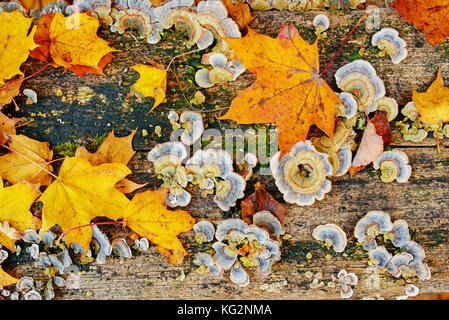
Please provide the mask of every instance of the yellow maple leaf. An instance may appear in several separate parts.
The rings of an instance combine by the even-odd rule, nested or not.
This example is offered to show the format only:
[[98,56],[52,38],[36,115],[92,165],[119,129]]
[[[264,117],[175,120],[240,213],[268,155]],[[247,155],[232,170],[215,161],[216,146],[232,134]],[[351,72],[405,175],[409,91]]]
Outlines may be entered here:
[[[60,170],[58,178],[45,190],[40,199],[43,203],[42,220],[42,233],[57,224],[65,231],[88,224],[96,217],[102,216],[115,220],[120,218],[122,211],[129,202],[125,195],[114,188],[115,184],[129,174],[131,170],[121,163],[102,164],[94,167],[86,160],[79,157],[65,158]],[[66,233],[65,237],[68,243],[78,242],[84,249],[84,254],[88,250],[92,235],[92,228],[80,228]]]
[[[53,158],[53,153],[49,148],[49,142],[40,142],[22,135],[11,135],[3,133],[7,140],[9,147],[14,150],[0,157],[0,176],[14,184],[22,180],[28,181],[32,183],[37,183],[45,186],[50,184],[52,180],[52,176],[47,172],[52,172],[53,168],[48,162]],[[47,171],[42,170],[44,167]]]
[[29,55],[30,51],[38,46],[33,39],[36,29],[35,25],[29,32],[33,19],[24,17],[18,9],[12,12],[6,12],[4,9],[0,14],[0,87],[4,85],[5,81],[16,75],[24,75],[20,70],[21,64],[26,61]]
[[[3,187],[3,183],[0,179],[0,223],[6,222],[13,228],[19,232],[23,232],[28,229],[39,229],[40,225],[40,220],[33,216],[30,210],[32,204],[40,194],[39,185],[22,181],[12,186],[7,187]],[[12,251],[14,251],[14,244],[16,239],[12,239],[8,235],[1,231],[0,232],[0,243]]]
[[165,200],[167,191],[163,190],[147,191],[142,193],[136,194],[123,213],[123,218],[126,222],[126,225],[135,232],[156,244],[160,252],[168,258],[169,262],[177,264],[182,262],[184,257],[187,253],[182,244],[177,237],[181,233],[191,230],[195,221],[185,210],[168,210],[165,204]]
[[14,97],[18,95],[20,92],[20,87],[22,83],[23,76],[19,76],[17,77],[12,79],[6,82],[4,86],[0,88],[0,109],[1,109],[6,105],[12,102]]
[[134,94],[139,98],[146,97],[151,97],[155,99],[155,101],[151,109],[152,110],[157,106],[164,101],[166,94],[167,73],[165,67],[152,61],[152,65],[138,64],[131,67],[131,68],[139,73],[140,77],[132,87],[130,93],[126,96],[128,97]]
[[5,287],[16,283],[20,280],[11,276],[3,270],[3,269],[0,265],[0,288]]
[[101,59],[110,52],[117,51],[109,46],[108,42],[102,39],[97,36],[97,31],[99,27],[99,20],[90,16],[86,13],[77,13],[65,18],[60,12],[57,12],[54,17],[51,23],[49,32],[50,42],[50,53],[55,63],[68,69],[74,66],[85,66],[93,68],[99,68]]
[[413,90],[413,101],[419,113],[419,120],[426,124],[431,125],[441,124],[449,121],[449,88],[444,86],[444,81],[441,72],[441,68],[439,68],[437,78],[428,89],[425,93],[420,93]]
[[[15,135],[16,131],[15,127],[19,119],[13,118],[12,119],[7,117],[7,116],[0,112],[0,144],[7,142],[8,138],[7,139],[8,135]],[[3,132],[7,134],[5,136]]]

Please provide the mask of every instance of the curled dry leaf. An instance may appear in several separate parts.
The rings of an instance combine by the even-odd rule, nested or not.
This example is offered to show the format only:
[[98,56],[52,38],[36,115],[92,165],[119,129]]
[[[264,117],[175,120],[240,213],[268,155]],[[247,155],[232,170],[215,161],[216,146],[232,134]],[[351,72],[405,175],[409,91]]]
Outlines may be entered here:
[[168,258],[169,262],[176,264],[182,263],[184,257],[187,253],[182,244],[177,237],[181,233],[191,230],[195,221],[186,211],[180,210],[170,210],[166,208],[165,201],[167,194],[167,190],[163,189],[153,191],[149,190],[142,193],[136,194],[128,206],[124,209],[122,218],[126,221],[126,225],[141,236],[146,238],[157,245],[159,251]]
[[[0,223],[6,222],[13,228],[19,232],[23,232],[27,229],[39,229],[40,225],[40,221],[38,218],[34,217],[30,210],[32,204],[40,194],[39,185],[22,181],[12,186],[4,187],[0,179],[0,203],[2,204],[0,207]],[[14,250],[15,239],[11,239],[8,235],[0,231],[0,243],[13,252]]]
[[41,169],[44,168],[51,173],[53,169],[48,162],[52,160],[53,152],[50,150],[48,142],[41,142],[27,137],[23,135],[14,135],[3,132],[2,135],[7,139],[7,143],[10,148],[14,150],[0,157],[0,176],[14,184],[22,180],[25,180],[32,183],[37,183],[46,186],[50,184],[52,180],[51,174]]
[[248,224],[252,224],[252,216],[257,212],[266,210],[269,211],[278,218],[278,219],[283,225],[286,211],[284,206],[274,199],[265,189],[263,185],[259,182],[257,182],[254,187],[255,187],[255,192],[247,198],[241,202],[241,213],[242,219]]
[[24,17],[22,13],[18,10],[11,12],[6,12],[4,9],[0,14],[0,43],[2,44],[0,47],[0,88],[4,85],[5,81],[17,75],[23,75],[20,69],[21,64],[28,58],[30,51],[38,46],[33,39],[37,27],[30,28],[33,19]]
[[167,77],[167,73],[163,65],[151,61],[152,65],[138,64],[131,67],[131,69],[137,71],[140,75],[139,79],[136,82],[131,88],[131,90],[127,97],[134,95],[138,98],[147,97],[151,97],[155,99],[155,101],[151,109],[152,110],[157,106],[164,101],[165,97],[166,89]]
[[293,145],[299,141],[305,141],[311,125],[315,125],[323,131],[330,137],[333,135],[335,123],[335,105],[341,102],[334,92],[320,76],[317,41],[311,45],[301,37],[297,29],[292,25],[285,25],[276,39],[260,34],[248,28],[248,33],[244,38],[230,39],[225,40],[245,67],[257,75],[257,80],[250,86],[233,99],[229,111],[219,119],[231,119],[240,124],[263,123],[275,123],[278,127],[278,141],[282,156],[290,150]]
[[381,155],[384,150],[392,141],[392,132],[388,120],[383,112],[376,112],[375,116],[368,121],[366,128],[363,134],[362,139],[349,171],[352,177],[357,172],[361,170],[374,161]]
[[[77,227],[88,224],[96,217],[101,216],[115,220],[119,218],[124,209],[128,205],[129,201],[125,195],[114,188],[115,184],[129,174],[131,170],[121,163],[102,164],[94,167],[86,160],[79,157],[65,158],[60,170],[58,178],[45,190],[40,199],[43,203],[42,220],[42,234],[57,224],[65,231]],[[68,245],[74,242],[79,243],[83,248],[86,255],[92,236],[91,228],[80,228],[70,231],[65,235]]]

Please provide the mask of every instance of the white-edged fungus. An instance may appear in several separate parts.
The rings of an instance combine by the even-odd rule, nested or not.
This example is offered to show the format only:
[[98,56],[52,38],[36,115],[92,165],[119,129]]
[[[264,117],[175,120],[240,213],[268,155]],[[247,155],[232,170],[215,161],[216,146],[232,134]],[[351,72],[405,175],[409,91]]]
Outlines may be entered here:
[[381,51],[390,56],[393,63],[397,64],[404,60],[407,56],[408,52],[406,48],[407,44],[403,39],[399,37],[399,32],[392,28],[387,27],[382,29],[373,35],[372,40],[372,45],[378,47]]
[[377,235],[386,233],[392,230],[393,226],[391,220],[390,215],[381,211],[370,211],[363,217],[358,221],[354,229],[354,235],[359,242],[363,243],[364,249],[366,250],[375,249],[377,246],[375,239]]
[[230,270],[234,263],[236,262],[238,254],[238,251],[230,248],[229,246],[221,242],[215,242],[212,246],[215,252],[215,259],[218,266],[225,270]]
[[184,111],[180,117],[180,121],[183,125],[184,131],[181,135],[181,142],[186,145],[191,145],[195,143],[201,136],[204,131],[203,119],[201,114],[196,112],[190,111]]
[[346,233],[338,226],[334,224],[327,224],[323,225],[320,225],[315,228],[312,234],[313,238],[319,241],[324,241],[328,248],[332,246],[335,252],[343,252],[346,246],[347,242]]
[[135,244],[138,250],[143,251],[145,251],[149,249],[150,244],[148,239],[144,237],[135,240]]
[[247,69],[238,60],[234,62],[228,60],[224,54],[216,52],[211,52],[203,55],[202,59],[202,63],[206,65],[210,65],[213,67],[210,69],[201,69],[196,72],[195,76],[195,80],[197,84],[201,87],[205,88],[209,88],[216,84],[220,83],[224,83],[230,81],[235,81],[239,75],[243,73]]
[[243,220],[239,219],[227,219],[219,222],[216,229],[215,236],[218,241],[221,241],[225,239],[225,238],[228,234],[229,233],[233,231],[238,231],[242,233],[243,233],[247,226],[247,225]]
[[395,180],[400,183],[407,183],[411,175],[412,170],[410,165],[408,164],[409,162],[408,156],[402,151],[396,149],[394,150],[384,151],[379,157],[378,159],[373,162],[373,166],[376,170],[380,168],[381,172],[381,180],[386,183],[392,182]]
[[316,32],[321,33],[325,31],[329,28],[330,24],[328,16],[324,14],[319,14],[315,16],[312,22],[312,23],[315,28]]
[[[231,172],[233,172],[233,164],[231,156],[225,151],[220,149],[214,149],[210,149],[202,150],[201,149],[197,150],[194,154],[186,163],[185,167],[187,171],[187,174],[192,174],[193,177],[192,184],[198,184],[202,179],[219,177],[223,179]],[[203,185],[206,187],[207,183]]]
[[329,162],[331,163],[332,167],[332,176],[338,177],[343,175],[347,173],[352,163],[352,152],[349,146],[345,144],[339,151],[330,153],[329,158]]
[[24,292],[34,288],[34,279],[28,276],[24,276],[19,279],[20,280],[16,283],[15,287],[18,292]]
[[96,261],[98,264],[102,264],[106,263],[106,257],[111,255],[112,251],[112,246],[109,240],[106,235],[102,232],[101,231],[97,225],[93,225],[95,226],[92,226],[92,237],[93,242],[96,242]]
[[25,229],[22,240],[28,243],[35,243],[39,242],[39,236],[36,230],[32,229],[27,229],[26,231]]
[[339,116],[347,118],[353,118],[357,113],[358,109],[358,105],[357,101],[351,93],[347,92],[340,92],[342,93],[337,93],[337,95],[343,104],[337,104],[336,107],[336,116]]
[[244,178],[238,174],[234,172],[230,172],[221,180],[217,181],[215,185],[216,189],[214,200],[222,211],[228,211],[232,207],[236,205],[237,200],[244,197],[244,191],[246,187],[246,182]]
[[281,223],[277,217],[273,215],[270,211],[264,210],[262,211],[256,212],[253,216],[253,224],[259,227],[260,228],[266,229],[271,236],[275,238],[277,238],[281,235],[285,234],[285,231]]
[[190,202],[191,198],[191,194],[183,189],[182,187],[179,186],[170,188],[170,191],[167,195],[166,200],[166,204],[170,207],[183,207],[187,206]]
[[215,233],[215,229],[214,225],[210,222],[206,220],[202,220],[198,222],[193,226],[193,229],[195,233],[195,239],[197,243],[201,244],[205,242],[209,242],[213,241]]
[[337,70],[335,74],[337,85],[343,91],[352,93],[357,99],[359,103],[359,107],[362,112],[365,108],[367,113],[376,111],[377,107],[377,100],[385,95],[385,87],[383,82],[377,75],[376,71],[370,62],[363,60],[357,60],[345,65]]
[[391,253],[388,252],[384,246],[378,246],[377,248],[369,250],[368,254],[370,258],[375,263],[373,265],[377,267],[384,268],[390,260],[392,257]]
[[340,293],[341,297],[345,299],[352,297],[353,293],[353,288],[352,290],[351,286],[355,286],[358,282],[358,277],[353,273],[347,273],[347,271],[343,269],[344,270],[340,270],[338,274],[337,273],[338,283],[341,288]]
[[53,248],[55,245],[54,243],[57,237],[57,235],[50,230],[48,230],[44,232],[41,237],[41,242],[45,243],[49,248]]
[[148,154],[148,160],[153,162],[155,168],[155,172],[159,174],[163,174],[167,171],[174,171],[169,173],[175,174],[175,168],[182,164],[183,159],[187,156],[187,152],[185,146],[181,142],[175,141],[171,141],[156,145]]
[[399,277],[402,273],[402,268],[404,267],[408,268],[410,263],[413,259],[412,255],[406,252],[402,252],[393,256],[388,262],[385,267],[387,271],[395,277]]
[[124,238],[117,238],[113,240],[112,240],[111,244],[113,249],[120,257],[124,258],[128,258],[128,259],[132,257],[132,252],[130,246],[129,246]]
[[419,114],[417,109],[416,106],[413,101],[411,101],[407,103],[401,111],[401,113],[409,119],[413,121],[417,120],[417,118]]
[[390,237],[391,241],[395,247],[401,248],[405,245],[410,241],[410,237],[408,225],[406,221],[401,219],[399,219],[394,221],[393,226],[393,227],[390,233]]
[[52,264],[49,258],[47,253],[45,252],[40,252],[37,259],[35,263],[35,266],[39,267],[43,269],[45,269],[50,266],[52,265]]
[[214,276],[220,277],[223,273],[223,269],[219,266],[216,264],[214,259],[210,254],[206,253],[198,253],[193,261],[194,264],[199,266],[200,267],[198,271],[200,273],[209,273]]
[[408,297],[413,297],[418,295],[419,293],[419,288],[416,286],[412,284],[408,284],[405,289],[405,292]]
[[230,280],[234,283],[235,283],[241,287],[245,287],[245,286],[249,285],[250,281],[249,275],[241,265],[241,264],[237,262],[232,267],[230,271]]
[[31,290],[24,294],[24,300],[42,300],[42,298],[39,292],[35,290]]
[[37,93],[33,90],[28,88],[23,90],[23,94],[29,98],[32,103],[37,103],[38,99],[37,98]]
[[270,160],[270,168],[278,189],[283,193],[284,201],[297,204],[301,206],[312,205],[317,200],[322,200],[325,194],[331,191],[331,182],[325,178],[332,174],[332,167],[328,159],[328,155],[318,152],[308,139],[306,142],[299,142],[294,145],[288,153],[284,155],[279,162],[280,152],[277,152]]
[[390,122],[395,119],[398,114],[398,104],[395,99],[394,99],[390,97],[382,97],[378,99],[377,100],[377,110],[380,111],[384,112],[386,116],[388,121]]
[[0,264],[4,262],[8,257],[8,252],[2,249],[0,251]]
[[31,258],[35,260],[38,258],[40,252],[39,250],[39,246],[35,243],[33,243],[27,250],[29,253]]

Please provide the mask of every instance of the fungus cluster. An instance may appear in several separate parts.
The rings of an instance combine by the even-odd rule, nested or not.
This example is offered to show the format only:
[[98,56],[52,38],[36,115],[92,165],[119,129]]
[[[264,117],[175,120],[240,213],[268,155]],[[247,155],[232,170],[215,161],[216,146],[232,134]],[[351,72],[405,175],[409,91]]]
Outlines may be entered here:
[[340,0],[329,2],[331,1],[315,0],[245,0],[250,6],[253,10],[257,10],[264,11],[272,9],[295,11],[303,12],[307,10],[320,9],[330,8],[335,9],[355,9],[360,4],[365,2],[365,0]]
[[352,286],[353,286],[357,285],[358,281],[358,277],[353,273],[348,273],[345,269],[341,269],[337,275],[338,281],[338,283],[341,289],[340,290],[340,294],[342,298],[346,299],[352,297],[353,293],[353,291]]
[[250,282],[250,277],[247,271],[252,270],[256,276],[263,278],[267,277],[271,272],[271,268],[274,263],[280,259],[280,243],[271,239],[270,234],[265,228],[279,232],[279,222],[273,222],[276,218],[267,211],[256,217],[254,223],[250,225],[240,219],[229,219],[219,222],[215,230],[213,225],[209,222],[205,221],[198,222],[194,227],[195,233],[195,238],[200,242],[211,242],[214,238],[218,240],[211,245],[214,251],[213,255],[206,253],[199,253],[193,262],[200,267],[196,270],[200,273],[207,273],[217,276],[221,276],[225,271],[229,271],[229,276],[231,281],[242,287],[247,286]]
[[[423,262],[425,255],[424,249],[417,243],[411,239],[407,222],[405,220],[399,219],[392,223],[389,215],[381,211],[370,211],[357,223],[354,231],[354,235],[359,242],[363,244],[363,248],[367,251],[370,258],[369,264],[379,268],[383,268],[393,276],[398,277],[402,276],[405,278],[416,276],[421,280],[427,280],[431,278],[431,274],[428,265]],[[387,250],[385,246],[378,246],[375,239],[381,234],[385,240],[390,240],[393,245],[401,251],[393,255]]]
[[224,83],[230,81],[235,81],[240,74],[246,70],[240,61],[233,62],[228,60],[228,59],[224,54],[217,52],[213,52],[208,54],[203,55],[202,60],[202,64],[206,65],[210,65],[213,67],[209,69],[201,69],[196,72],[195,76],[195,80],[198,85],[203,88],[209,88],[219,83]]
[[372,40],[372,45],[376,46],[380,49],[383,54],[387,54],[390,56],[393,63],[397,64],[404,60],[407,56],[408,52],[406,48],[407,44],[403,39],[399,37],[399,33],[397,30],[388,27],[382,29],[378,32],[373,35]]
[[402,151],[394,149],[394,150],[386,151],[382,153],[378,159],[373,162],[373,166],[376,170],[380,168],[381,172],[381,180],[384,182],[389,183],[395,180],[400,183],[407,183],[411,175],[411,166],[408,164],[409,162],[408,156]]

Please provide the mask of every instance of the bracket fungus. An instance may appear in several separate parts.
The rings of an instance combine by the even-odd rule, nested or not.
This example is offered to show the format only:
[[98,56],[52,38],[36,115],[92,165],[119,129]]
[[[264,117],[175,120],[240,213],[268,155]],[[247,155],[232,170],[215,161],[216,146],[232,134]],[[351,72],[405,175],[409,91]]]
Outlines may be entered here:
[[286,202],[295,203],[301,206],[312,205],[316,200],[322,200],[325,194],[331,191],[331,182],[325,178],[332,174],[332,167],[328,159],[328,155],[318,152],[308,139],[306,142],[299,142],[294,145],[290,151],[279,160],[280,152],[277,152],[270,160],[270,167],[277,186],[282,193]]
[[117,238],[111,241],[112,248],[120,257],[124,258],[128,258],[128,259],[132,257],[132,252],[130,246],[129,246],[124,238]]
[[381,211],[370,211],[363,217],[358,221],[355,227],[354,231],[354,235],[358,241],[362,243],[365,250],[375,249],[377,245],[375,238],[380,234],[384,234],[392,230],[393,226],[391,220],[390,215]]
[[279,219],[275,216],[269,211],[265,210],[256,213],[252,216],[252,220],[253,224],[268,231],[268,232],[273,238],[278,239],[280,235],[286,234],[285,233],[285,231]]
[[410,237],[408,225],[406,221],[401,219],[399,219],[394,221],[392,230],[390,232],[388,236],[388,237],[391,241],[395,247],[401,248],[405,245],[410,241]]
[[413,260],[413,256],[406,252],[402,252],[393,256],[388,262],[385,267],[387,271],[395,277],[400,277],[402,273],[402,268],[408,268],[409,264]]
[[377,110],[377,100],[385,95],[385,87],[383,82],[377,75],[376,71],[370,62],[363,60],[356,60],[343,66],[336,71],[335,76],[338,87],[343,91],[352,93],[356,97],[359,102],[359,107],[369,113]]
[[234,172],[229,172],[224,178],[224,180],[220,180],[216,182],[216,190],[214,200],[222,211],[228,211],[232,207],[236,205],[237,200],[244,197],[244,191],[246,187],[246,182],[244,178],[240,175]]
[[408,164],[409,162],[408,156],[402,151],[394,149],[394,150],[386,151],[382,153],[378,159],[373,162],[373,166],[376,170],[380,168],[381,172],[381,180],[386,183],[389,183],[395,180],[400,183],[406,183],[410,177],[412,169],[410,165]]
[[332,246],[335,252],[343,252],[345,248],[347,243],[347,239],[346,234],[340,227],[334,224],[326,224],[324,225],[320,225],[315,228],[312,234],[313,238],[319,241],[324,241],[327,248],[329,248]]
[[112,251],[112,246],[109,240],[106,235],[102,232],[100,230],[95,224],[93,227],[92,225],[92,243],[94,244],[96,253],[97,254],[96,261],[98,264],[102,264],[106,263],[106,257],[111,255]]
[[392,258],[392,254],[388,252],[384,246],[378,246],[377,248],[369,250],[368,254],[370,258],[372,262],[373,260],[373,265],[377,267],[384,268],[390,260]]
[[184,111],[180,117],[180,121],[183,125],[181,126],[185,129],[181,135],[181,142],[186,145],[192,145],[200,138],[204,131],[203,119],[201,114],[196,112],[190,111]]
[[407,56],[408,52],[406,48],[407,44],[403,39],[399,37],[399,32],[395,29],[387,27],[382,29],[373,35],[372,40],[372,45],[378,47],[384,54],[388,54],[390,56],[393,63],[397,64],[404,60]]
[[395,99],[388,97],[382,97],[377,100],[377,110],[380,111],[384,112],[389,122],[390,122],[395,119],[398,114],[398,104]]
[[413,101],[411,101],[407,103],[401,111],[402,114],[409,119],[413,121],[417,120],[419,114],[417,109],[416,106]]
[[215,228],[213,224],[207,220],[203,220],[198,222],[193,226],[193,229],[195,233],[195,238],[196,242],[200,244],[205,242],[209,242],[213,241],[215,232]]
[[201,69],[196,72],[195,76],[195,80],[198,85],[203,88],[209,88],[219,83],[224,83],[230,81],[235,81],[239,75],[243,73],[247,69],[237,60],[236,62],[228,61],[228,58],[224,54],[216,52],[211,52],[211,53],[203,55],[202,62],[203,64],[212,66],[212,69]]
[[199,266],[199,267],[196,271],[199,273],[203,274],[208,273],[214,276],[220,277],[223,273],[223,269],[217,265],[214,259],[210,254],[206,253],[198,253],[193,261],[194,264]]
[[343,104],[337,104],[336,107],[336,116],[339,116],[347,118],[353,118],[357,113],[358,109],[358,105],[357,101],[351,93],[347,92],[343,92],[341,93],[337,93],[337,95]]
[[348,273],[346,270],[342,269],[344,270],[340,270],[338,274],[337,273],[338,283],[341,288],[340,293],[341,297],[345,299],[352,297],[353,293],[353,290],[351,286],[355,286],[358,282],[358,277],[353,273]]
[[239,262],[235,262],[230,271],[230,280],[235,283],[241,287],[243,287],[249,285],[250,281],[249,275],[248,274]]
[[328,16],[324,14],[319,14],[315,16],[312,22],[313,26],[315,27],[317,32],[321,33],[325,31],[329,28],[330,24]]

